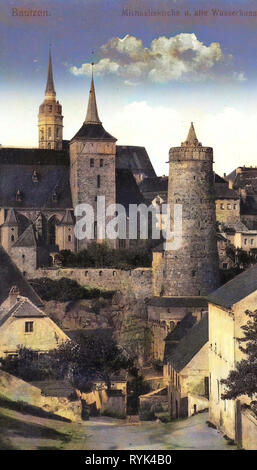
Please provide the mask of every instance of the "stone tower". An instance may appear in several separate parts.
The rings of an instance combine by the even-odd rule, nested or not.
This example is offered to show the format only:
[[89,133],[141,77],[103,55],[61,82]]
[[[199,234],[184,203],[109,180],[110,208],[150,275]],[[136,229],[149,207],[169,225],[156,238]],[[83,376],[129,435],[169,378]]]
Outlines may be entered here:
[[56,94],[54,86],[53,76],[52,63],[51,51],[49,51],[49,57],[48,74],[44,102],[40,105],[39,110],[38,118],[39,140],[39,148],[46,149],[62,150],[63,128],[63,124],[62,107],[58,101],[56,101]]
[[216,224],[214,190],[213,157],[213,149],[209,147],[203,147],[197,138],[192,122],[186,141],[179,147],[171,148],[169,154],[169,171],[168,200],[171,210],[171,231],[173,227],[173,210],[174,204],[182,204],[182,240],[181,247],[176,250],[165,251],[164,256],[163,289],[163,295],[170,296],[204,296],[218,287],[219,283],[218,257],[216,235]]
[[19,226],[18,221],[14,210],[13,208],[8,210],[5,222],[2,226],[2,234],[1,232],[2,238],[2,245],[7,252],[10,252],[11,246],[17,241],[19,233],[18,232],[19,229],[18,224]]
[[[70,143],[70,181],[73,206],[75,208],[79,204],[85,203],[90,204],[94,211],[95,216],[93,234],[93,240],[101,239],[102,235],[96,219],[97,211],[97,200],[99,196],[105,196],[105,202],[106,206],[116,203],[116,180],[115,176],[116,168],[116,139],[107,132],[103,127],[98,114],[95,91],[93,73],[92,76],[87,112],[85,120],[81,128],[72,139]],[[76,239],[76,250],[84,249],[88,243],[88,239],[80,240]],[[116,243],[114,239],[111,243],[114,247]],[[108,223],[108,218],[105,222]]]

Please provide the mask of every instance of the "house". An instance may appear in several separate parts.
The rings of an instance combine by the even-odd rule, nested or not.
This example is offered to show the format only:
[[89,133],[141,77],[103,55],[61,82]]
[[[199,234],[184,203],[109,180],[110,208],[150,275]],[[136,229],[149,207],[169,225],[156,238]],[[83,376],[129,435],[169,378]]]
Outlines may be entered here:
[[174,341],[170,341],[166,344],[164,364],[164,382],[168,387],[168,399],[171,418],[179,418],[189,416],[201,410],[208,408],[208,396],[209,392],[208,375],[208,316],[206,313],[202,319],[194,324],[193,318],[189,317],[184,322],[184,327],[179,324],[180,330],[178,335],[175,328],[173,333]]
[[255,437],[255,448],[257,448],[257,418],[248,410],[241,410],[241,404],[248,404],[250,400],[245,396],[240,397],[240,400],[222,400],[221,396],[225,390],[220,380],[227,378],[229,372],[235,368],[237,362],[241,361],[245,357],[243,353],[239,348],[239,344],[237,338],[244,336],[241,327],[247,323],[248,319],[245,313],[248,310],[252,311],[256,310],[257,302],[257,266],[255,265],[237,276],[214,292],[209,297],[209,379],[210,389],[209,420],[226,435],[245,448],[250,448],[249,443],[250,435]]
[[57,347],[62,343],[70,340],[61,329],[39,308],[31,302],[28,298],[20,296],[16,285],[10,290],[10,308],[7,312],[3,311],[0,314],[0,357],[12,356],[16,356],[19,348],[24,347],[41,353],[45,353]]

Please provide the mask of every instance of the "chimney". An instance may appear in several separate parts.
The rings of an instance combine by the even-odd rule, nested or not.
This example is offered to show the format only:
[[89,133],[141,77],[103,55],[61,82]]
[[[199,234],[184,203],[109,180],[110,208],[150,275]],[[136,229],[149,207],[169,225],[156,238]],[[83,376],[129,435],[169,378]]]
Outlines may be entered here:
[[13,305],[15,305],[19,299],[19,295],[20,293],[18,288],[15,284],[10,290],[9,295],[9,308],[13,307]]

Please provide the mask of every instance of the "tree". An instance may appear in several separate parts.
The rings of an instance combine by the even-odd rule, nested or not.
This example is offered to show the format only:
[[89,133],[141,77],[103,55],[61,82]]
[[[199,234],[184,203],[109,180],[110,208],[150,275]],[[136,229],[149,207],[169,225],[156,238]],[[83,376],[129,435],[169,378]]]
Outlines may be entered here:
[[110,388],[111,382],[111,375],[119,372],[123,369],[127,370],[133,367],[133,361],[122,348],[118,346],[112,338],[107,336],[92,336],[81,333],[80,337],[77,342],[71,341],[63,344],[57,349],[50,354],[54,357],[56,367],[62,369],[62,375],[67,378],[77,387],[82,391],[89,390],[95,380],[101,380],[105,382],[108,388]]
[[[253,312],[248,310],[245,312],[249,319],[246,325],[241,327],[244,333],[244,337],[236,339],[240,344],[239,349],[248,356],[236,364],[236,368],[230,372],[227,378],[220,382],[226,386],[226,390],[221,399],[234,399],[242,395],[246,395],[252,399],[257,397],[257,309]],[[252,405],[256,402],[252,401]]]

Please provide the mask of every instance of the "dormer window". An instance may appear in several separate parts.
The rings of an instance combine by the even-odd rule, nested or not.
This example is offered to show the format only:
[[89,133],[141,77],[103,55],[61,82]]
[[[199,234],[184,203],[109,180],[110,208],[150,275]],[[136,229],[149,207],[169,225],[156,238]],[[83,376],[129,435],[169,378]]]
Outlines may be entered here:
[[38,174],[36,170],[34,170],[33,173],[32,177],[32,181],[35,183],[38,183],[39,179]]
[[16,195],[16,200],[17,202],[21,202],[22,200],[22,196],[20,191],[18,188]]
[[57,198],[58,200],[57,195],[55,191],[52,195],[52,200],[53,202],[57,202]]

